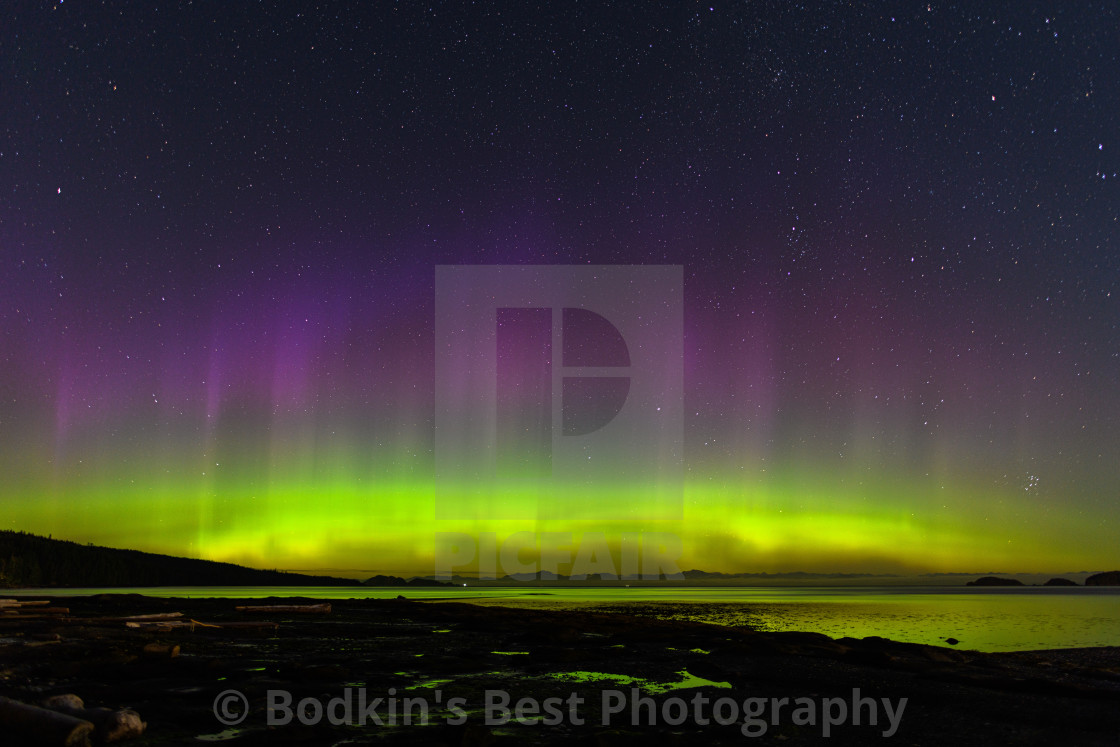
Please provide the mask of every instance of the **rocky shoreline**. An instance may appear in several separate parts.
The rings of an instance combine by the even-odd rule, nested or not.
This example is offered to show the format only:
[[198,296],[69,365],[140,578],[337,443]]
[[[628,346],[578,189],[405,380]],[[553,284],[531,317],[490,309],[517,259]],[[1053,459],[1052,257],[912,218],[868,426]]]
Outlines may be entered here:
[[[641,615],[641,608],[611,612],[508,609],[448,601],[332,600],[326,612],[320,599],[164,599],[125,594],[67,598],[65,612],[40,613],[31,608],[0,615],[0,696],[31,705],[61,694],[77,694],[88,707],[136,711],[148,728],[122,744],[163,746],[225,741],[240,745],[443,744],[561,744],[582,739],[603,745],[647,743],[653,736],[668,744],[819,743],[854,745],[889,737],[906,745],[1115,744],[1120,730],[1120,647],[991,654],[870,638],[836,640],[814,633],[776,633]],[[1,723],[3,744],[42,744]],[[254,613],[236,608],[267,606],[288,608]]]

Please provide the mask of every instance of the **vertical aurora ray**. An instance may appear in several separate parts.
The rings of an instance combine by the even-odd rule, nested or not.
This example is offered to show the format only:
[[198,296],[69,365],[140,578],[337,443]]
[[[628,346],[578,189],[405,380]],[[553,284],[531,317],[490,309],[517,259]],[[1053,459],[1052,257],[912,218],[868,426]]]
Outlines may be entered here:
[[552,344],[553,332],[552,309],[543,308],[497,308],[496,313],[496,403],[495,470],[500,479],[531,479],[548,478],[552,475],[553,428],[553,365]]

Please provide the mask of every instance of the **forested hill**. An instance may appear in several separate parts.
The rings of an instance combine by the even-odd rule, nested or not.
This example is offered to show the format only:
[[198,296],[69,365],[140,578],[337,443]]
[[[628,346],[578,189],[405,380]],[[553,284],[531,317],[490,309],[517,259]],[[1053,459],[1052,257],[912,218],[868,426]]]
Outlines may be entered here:
[[130,550],[121,550],[52,539],[22,532],[0,531],[0,588],[27,587],[122,587],[145,586],[340,586],[359,585],[354,580],[248,568],[232,564],[176,557]]

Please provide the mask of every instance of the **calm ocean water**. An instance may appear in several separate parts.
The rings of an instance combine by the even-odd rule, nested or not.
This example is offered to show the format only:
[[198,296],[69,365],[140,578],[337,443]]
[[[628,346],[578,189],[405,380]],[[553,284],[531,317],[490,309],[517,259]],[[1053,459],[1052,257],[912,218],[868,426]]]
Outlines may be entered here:
[[582,608],[699,620],[727,625],[748,625],[761,630],[819,632],[834,637],[881,636],[901,641],[945,645],[945,638],[959,639],[958,647],[986,651],[1003,651],[1120,645],[1120,587],[742,587],[538,588],[476,587],[472,588],[272,587],[170,587],[123,589],[29,589],[0,591],[0,596],[45,596],[57,598],[106,592],[144,594],[149,596],[250,598],[299,596],[325,599],[393,598],[400,594],[418,601],[456,600],[491,605],[569,609]]

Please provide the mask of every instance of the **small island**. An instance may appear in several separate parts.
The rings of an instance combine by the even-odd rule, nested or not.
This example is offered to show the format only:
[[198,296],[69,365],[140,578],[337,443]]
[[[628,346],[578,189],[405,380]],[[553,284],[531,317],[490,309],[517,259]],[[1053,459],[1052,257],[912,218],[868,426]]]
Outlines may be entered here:
[[1024,584],[1017,579],[1005,578],[994,576],[985,576],[973,581],[966,582],[966,586],[983,586],[987,587],[1000,586],[1023,586]]

